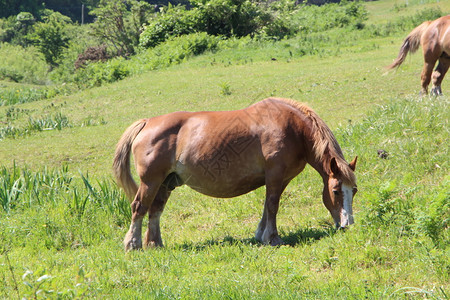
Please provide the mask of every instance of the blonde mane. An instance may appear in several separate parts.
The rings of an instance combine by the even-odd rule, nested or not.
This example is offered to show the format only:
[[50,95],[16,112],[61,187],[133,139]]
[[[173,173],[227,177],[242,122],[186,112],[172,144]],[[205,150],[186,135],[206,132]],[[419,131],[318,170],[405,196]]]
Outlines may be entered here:
[[312,131],[314,143],[313,148],[316,160],[322,161],[327,153],[331,156],[336,158],[336,161],[343,177],[344,181],[353,186],[356,185],[356,178],[353,171],[345,160],[343,153],[333,133],[325,123],[315,112],[315,111],[305,104],[294,101],[294,100],[282,98],[270,98],[273,100],[278,100],[298,110],[310,120],[313,127]]

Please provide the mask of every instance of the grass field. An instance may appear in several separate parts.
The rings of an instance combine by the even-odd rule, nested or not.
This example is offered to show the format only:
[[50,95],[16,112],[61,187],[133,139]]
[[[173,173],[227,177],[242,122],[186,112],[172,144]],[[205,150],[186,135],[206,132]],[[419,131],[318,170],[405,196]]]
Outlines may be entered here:
[[[0,140],[0,285],[0,298],[9,299],[19,298],[194,299],[446,299],[450,298],[450,255],[448,223],[450,219],[449,130],[449,96],[418,98],[422,58],[419,53],[409,57],[399,70],[385,74],[385,68],[396,56],[406,32],[388,37],[361,37],[339,46],[325,45],[316,55],[294,56],[302,40],[297,38],[275,43],[204,54],[178,65],[125,79],[116,83],[86,90],[72,95],[0,107],[0,123],[14,125],[19,131],[10,133],[2,124],[0,135],[11,135]],[[310,167],[291,182],[282,198],[278,219],[280,234],[287,245],[273,248],[259,244],[252,238],[263,209],[264,188],[234,199],[215,199],[201,195],[184,186],[176,189],[170,198],[161,221],[162,237],[166,248],[124,253],[122,241],[130,222],[129,204],[112,180],[111,169],[114,147],[126,127],[138,118],[150,117],[174,111],[225,110],[242,108],[270,96],[286,97],[310,104],[334,131],[348,161],[358,154],[357,174],[359,191],[354,200],[355,224],[345,232],[334,232],[330,215],[321,202],[320,176]],[[367,24],[377,24],[410,14],[420,9],[439,6],[443,12],[450,12],[450,3],[434,1],[384,1],[366,3],[371,16]],[[380,148],[390,153],[386,160],[376,156]],[[442,89],[447,96],[450,92],[449,80],[444,80]],[[346,31],[333,31],[330,35],[346,35]]]

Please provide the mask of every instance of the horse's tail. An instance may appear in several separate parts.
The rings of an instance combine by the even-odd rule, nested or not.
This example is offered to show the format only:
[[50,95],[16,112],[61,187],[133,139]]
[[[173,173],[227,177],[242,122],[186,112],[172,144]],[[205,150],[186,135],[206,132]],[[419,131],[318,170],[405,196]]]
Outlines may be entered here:
[[411,32],[405,39],[400,49],[398,56],[391,65],[387,66],[387,69],[391,69],[397,67],[401,65],[405,59],[408,53],[412,54],[417,51],[420,45],[420,41],[423,33],[428,27],[432,21],[425,21],[420,25],[411,31]]
[[135,122],[130,126],[126,130],[123,134],[116,147],[113,165],[113,171],[118,184],[123,188],[130,202],[133,201],[138,189],[138,187],[131,174],[130,167],[130,158],[132,143],[136,137],[146,124],[147,120],[146,119],[142,119]]

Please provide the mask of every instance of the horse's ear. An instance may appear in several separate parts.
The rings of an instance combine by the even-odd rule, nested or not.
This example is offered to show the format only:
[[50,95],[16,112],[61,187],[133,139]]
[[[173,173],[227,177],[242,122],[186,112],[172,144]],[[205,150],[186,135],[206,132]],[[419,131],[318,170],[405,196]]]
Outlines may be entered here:
[[353,170],[351,171],[355,171],[356,165],[357,160],[358,156],[354,156],[356,157],[349,163],[349,167]]
[[332,173],[333,176],[334,174],[335,178],[340,172],[339,168],[336,161],[335,157],[333,157],[330,161],[330,169]]

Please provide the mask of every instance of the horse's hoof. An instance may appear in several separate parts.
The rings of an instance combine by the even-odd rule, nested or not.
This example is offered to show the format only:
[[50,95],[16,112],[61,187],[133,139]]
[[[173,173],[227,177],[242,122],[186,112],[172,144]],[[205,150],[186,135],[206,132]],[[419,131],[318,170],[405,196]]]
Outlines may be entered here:
[[433,96],[440,96],[442,95],[442,91],[440,87],[435,87],[431,90],[430,94]]
[[277,236],[271,240],[269,244],[272,246],[277,246],[284,245],[284,243],[282,239],[278,236]]
[[162,242],[150,241],[149,242],[145,242],[144,244],[146,249],[162,248],[164,247]]
[[142,242],[135,239],[131,239],[130,241],[124,241],[125,251],[127,252],[131,250],[135,250],[142,249]]

